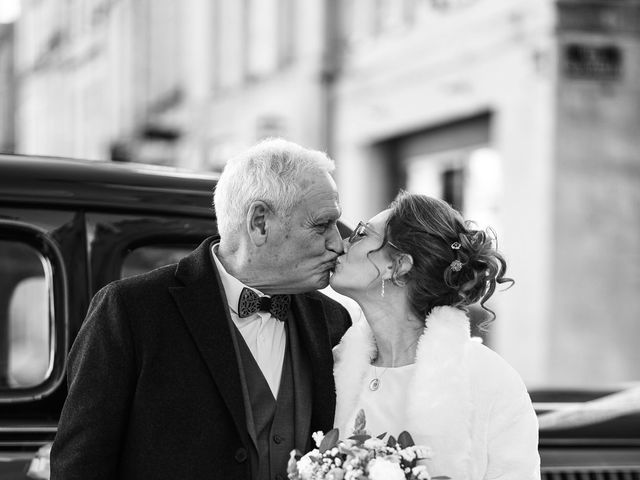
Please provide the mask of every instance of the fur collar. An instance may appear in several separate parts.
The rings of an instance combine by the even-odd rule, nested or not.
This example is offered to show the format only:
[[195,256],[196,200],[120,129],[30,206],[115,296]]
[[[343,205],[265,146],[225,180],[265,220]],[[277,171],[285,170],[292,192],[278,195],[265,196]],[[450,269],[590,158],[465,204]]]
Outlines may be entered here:
[[[446,465],[447,475],[460,480],[469,478],[471,470],[471,433],[472,409],[470,375],[467,359],[471,338],[469,321],[464,311],[451,307],[436,307],[426,319],[424,332],[419,341],[416,353],[416,366],[406,405],[398,407],[405,408],[412,425],[410,433],[427,439],[428,445],[434,449],[436,463]],[[360,320],[350,328],[334,351],[335,361],[334,373],[337,393],[336,425],[343,426],[357,407],[358,396],[370,363],[376,354],[375,339],[366,321]]]

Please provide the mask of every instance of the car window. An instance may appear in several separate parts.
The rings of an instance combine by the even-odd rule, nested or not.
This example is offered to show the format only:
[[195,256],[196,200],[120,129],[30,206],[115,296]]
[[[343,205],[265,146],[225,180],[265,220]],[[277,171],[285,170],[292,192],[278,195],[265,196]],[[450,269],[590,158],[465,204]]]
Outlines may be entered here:
[[48,378],[52,354],[52,304],[51,295],[52,289],[50,267],[46,258],[35,248],[19,240],[0,240],[0,389],[20,389],[33,387],[41,384]]
[[136,248],[129,251],[126,255],[122,264],[121,273],[121,278],[124,278],[144,273],[163,266],[177,262],[198,246],[194,245],[149,245]]

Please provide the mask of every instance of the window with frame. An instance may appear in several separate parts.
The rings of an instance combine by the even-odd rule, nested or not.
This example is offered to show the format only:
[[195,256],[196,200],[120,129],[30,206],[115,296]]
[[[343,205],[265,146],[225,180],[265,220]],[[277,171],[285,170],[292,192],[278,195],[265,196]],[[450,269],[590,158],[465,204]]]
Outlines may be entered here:
[[51,376],[53,353],[53,311],[51,266],[45,256],[34,247],[18,239],[0,239],[0,390],[28,389],[42,384]]

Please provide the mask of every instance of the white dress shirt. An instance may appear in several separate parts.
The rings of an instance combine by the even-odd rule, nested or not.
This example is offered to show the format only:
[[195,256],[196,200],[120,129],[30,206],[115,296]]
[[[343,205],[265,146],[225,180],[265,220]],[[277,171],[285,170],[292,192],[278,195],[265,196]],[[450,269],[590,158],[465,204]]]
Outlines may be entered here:
[[243,288],[249,288],[261,296],[265,296],[262,292],[246,285],[228,273],[223,266],[217,256],[218,244],[214,244],[211,248],[213,258],[217,268],[228,303],[231,318],[243,337],[276,399],[280,384],[286,344],[286,331],[284,322],[275,318],[268,312],[258,312],[246,318],[240,318],[237,311],[239,298]]

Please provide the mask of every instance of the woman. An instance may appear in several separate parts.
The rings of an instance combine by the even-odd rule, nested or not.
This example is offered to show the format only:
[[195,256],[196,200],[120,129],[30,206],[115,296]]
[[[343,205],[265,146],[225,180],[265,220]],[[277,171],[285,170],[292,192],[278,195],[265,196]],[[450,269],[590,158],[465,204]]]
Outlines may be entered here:
[[471,229],[457,212],[442,201],[425,196],[404,193],[392,205],[365,224],[360,224],[345,243],[345,252],[340,258],[330,284],[335,291],[354,299],[360,306],[367,320],[354,323],[335,350],[335,375],[337,395],[336,424],[344,438],[351,434],[357,413],[362,408],[366,416],[366,429],[371,436],[386,432],[397,436],[402,430],[410,431],[415,442],[433,448],[433,458],[427,461],[431,475],[446,475],[456,480],[502,479],[527,480],[540,478],[537,444],[537,420],[525,387],[517,373],[498,355],[471,337],[466,307],[478,302],[483,306],[500,283],[513,282],[505,277],[506,263],[492,245],[492,239],[484,231]]

